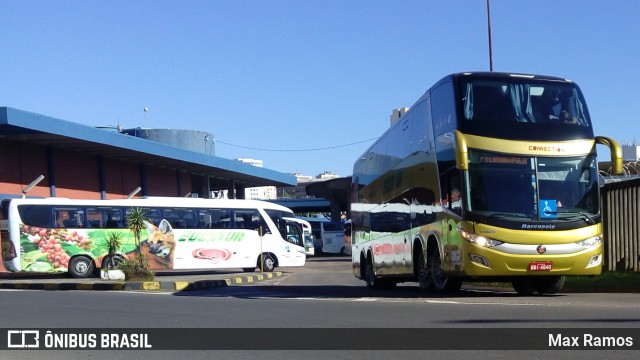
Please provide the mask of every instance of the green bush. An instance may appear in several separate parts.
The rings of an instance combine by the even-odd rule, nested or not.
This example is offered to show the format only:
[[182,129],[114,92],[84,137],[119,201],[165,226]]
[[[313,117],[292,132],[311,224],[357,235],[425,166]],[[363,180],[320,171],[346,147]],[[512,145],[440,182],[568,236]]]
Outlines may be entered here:
[[122,270],[125,275],[125,280],[153,281],[155,277],[154,273],[147,268],[144,258],[140,253],[135,260],[125,259],[119,264],[119,269]]

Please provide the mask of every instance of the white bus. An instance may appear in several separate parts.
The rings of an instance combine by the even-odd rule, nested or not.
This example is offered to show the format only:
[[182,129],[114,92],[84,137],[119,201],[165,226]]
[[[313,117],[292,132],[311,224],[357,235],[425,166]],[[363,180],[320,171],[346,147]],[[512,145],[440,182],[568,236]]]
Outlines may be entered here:
[[[69,272],[72,277],[89,277],[109,262],[124,258],[133,259],[140,251],[145,254],[151,270],[241,268],[249,273],[259,267],[264,271],[273,271],[275,267],[303,266],[306,258],[302,238],[302,228],[299,223],[285,219],[294,217],[293,211],[285,207],[263,201],[241,200],[156,197],[158,198],[112,200],[76,200],[61,198],[31,199],[3,199],[0,221],[3,265],[8,271],[57,272]],[[133,234],[127,227],[127,217],[133,208],[143,209],[146,219],[146,231],[142,230],[139,249],[136,245]],[[120,234],[120,245],[111,259],[106,239],[111,235]]]
[[345,221],[344,226],[344,235],[343,239],[344,245],[344,254],[351,255],[352,255],[352,234],[351,236],[352,228],[351,221],[350,219]]
[[323,217],[298,217],[298,219],[302,219],[309,222],[311,226],[314,239],[316,254],[326,253],[329,254],[346,254],[347,252],[344,240],[344,236],[345,222],[335,222]]
[[302,226],[303,237],[303,241],[305,250],[305,254],[308,256],[315,256],[315,250],[314,241],[312,233],[312,229],[311,224],[307,221],[302,219],[296,218],[285,218],[285,220],[289,220],[298,223]]

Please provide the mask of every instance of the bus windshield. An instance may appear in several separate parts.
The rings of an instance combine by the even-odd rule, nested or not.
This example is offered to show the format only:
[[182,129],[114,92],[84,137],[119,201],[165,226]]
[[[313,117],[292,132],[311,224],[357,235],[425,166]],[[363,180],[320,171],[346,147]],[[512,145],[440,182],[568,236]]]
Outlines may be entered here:
[[522,139],[534,138],[539,140],[551,137],[556,140],[562,140],[593,137],[591,123],[585,101],[578,86],[569,82],[542,81],[521,77],[494,79],[485,79],[481,77],[462,77],[458,88],[460,101],[460,130],[464,133],[479,135],[514,139],[515,134]]
[[581,221],[592,222],[591,217],[599,214],[598,181],[595,155],[583,157],[533,157],[506,155],[477,151],[469,151],[470,161],[468,175],[469,188],[474,189],[470,194],[467,211],[482,218],[522,220],[524,218],[534,221]]

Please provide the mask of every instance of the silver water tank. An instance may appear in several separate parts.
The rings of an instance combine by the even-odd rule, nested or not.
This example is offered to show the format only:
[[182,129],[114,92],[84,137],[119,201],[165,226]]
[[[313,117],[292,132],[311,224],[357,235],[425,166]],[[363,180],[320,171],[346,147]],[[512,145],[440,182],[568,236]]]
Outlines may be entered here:
[[123,133],[134,136],[190,151],[198,152],[209,155],[215,155],[214,136],[210,133],[204,131],[176,129],[158,129],[136,128],[124,129]]

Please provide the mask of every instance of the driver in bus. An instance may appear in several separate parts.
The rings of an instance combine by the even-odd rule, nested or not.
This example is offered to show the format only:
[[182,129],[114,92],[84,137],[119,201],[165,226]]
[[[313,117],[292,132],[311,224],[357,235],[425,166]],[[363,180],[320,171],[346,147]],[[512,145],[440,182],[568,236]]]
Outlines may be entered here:
[[[456,188],[451,189],[450,197],[451,201],[450,204],[450,208],[453,209],[460,209],[461,207],[460,191]],[[449,206],[449,202],[446,196],[443,200],[443,204],[446,208],[447,207]]]
[[68,220],[69,220],[69,215],[67,211],[61,211],[60,213],[59,211],[58,217],[56,223],[58,227],[65,227],[65,226],[64,222]]
[[560,122],[563,124],[578,124],[578,121],[576,117],[574,116],[573,118],[570,114],[569,111],[565,110],[562,110],[560,116]]

